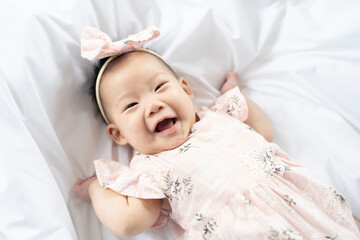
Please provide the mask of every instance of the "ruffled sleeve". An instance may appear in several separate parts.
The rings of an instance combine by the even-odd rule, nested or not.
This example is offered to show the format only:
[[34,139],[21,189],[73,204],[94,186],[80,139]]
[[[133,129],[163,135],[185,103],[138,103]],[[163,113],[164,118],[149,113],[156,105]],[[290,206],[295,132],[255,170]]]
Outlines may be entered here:
[[235,87],[219,97],[215,102],[210,108],[211,111],[216,112],[220,112],[231,116],[243,122],[247,120],[248,114],[248,107],[245,99],[238,87]]
[[94,160],[94,162],[97,178],[101,186],[108,188],[123,195],[139,198],[146,199],[161,199],[166,197],[158,186],[151,179],[147,173],[129,167],[116,161],[108,160],[104,159]]

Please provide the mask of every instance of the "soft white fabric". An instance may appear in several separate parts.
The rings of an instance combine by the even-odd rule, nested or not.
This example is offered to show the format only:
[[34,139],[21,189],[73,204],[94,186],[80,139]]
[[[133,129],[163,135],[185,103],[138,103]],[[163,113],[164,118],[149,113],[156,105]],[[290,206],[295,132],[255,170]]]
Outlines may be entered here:
[[[359,105],[360,73],[359,69],[360,55],[360,2],[355,0],[275,1],[200,0],[186,1],[169,0],[125,1],[112,0],[100,1],[77,0],[48,1],[2,0],[0,4],[0,24],[2,35],[0,39],[0,108],[1,112],[0,125],[0,239],[117,239],[99,223],[90,205],[80,200],[74,192],[73,185],[77,180],[94,175],[93,159],[100,158],[118,159],[126,163],[129,158],[129,148],[118,148],[106,134],[105,127],[88,94],[89,79],[92,75],[92,63],[80,57],[80,37],[83,27],[87,25],[96,27],[109,34],[112,39],[120,39],[154,25],[159,27],[161,34],[159,38],[146,45],[163,56],[179,75],[187,79],[195,95],[194,103],[198,106],[211,104],[218,94],[226,72],[235,71],[243,78],[244,92],[265,111],[273,125],[275,132],[275,142],[290,155],[292,159],[308,167],[314,176],[337,189],[349,202],[355,215],[360,219],[360,110]],[[172,239],[167,228],[152,230],[132,239]]]

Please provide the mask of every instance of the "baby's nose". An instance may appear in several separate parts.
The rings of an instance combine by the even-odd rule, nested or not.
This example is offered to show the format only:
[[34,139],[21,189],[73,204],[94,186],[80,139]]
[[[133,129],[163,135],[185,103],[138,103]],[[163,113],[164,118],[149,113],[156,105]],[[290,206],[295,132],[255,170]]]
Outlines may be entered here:
[[155,101],[150,101],[148,104],[148,106],[146,115],[149,117],[158,112],[162,109],[164,108],[164,106],[160,101],[154,100]]

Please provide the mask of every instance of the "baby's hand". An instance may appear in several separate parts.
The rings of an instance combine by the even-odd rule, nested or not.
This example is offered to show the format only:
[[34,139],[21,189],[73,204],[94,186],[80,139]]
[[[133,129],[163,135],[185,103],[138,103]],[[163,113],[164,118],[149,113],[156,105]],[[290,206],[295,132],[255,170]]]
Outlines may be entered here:
[[221,90],[221,94],[223,94],[229,90],[237,86],[240,88],[241,88],[240,78],[239,77],[237,73],[233,72],[229,72],[226,74],[226,78],[225,81],[222,86],[220,92]]
[[88,190],[89,188],[90,183],[97,179],[96,176],[95,176],[85,180],[80,180],[76,182],[75,186],[75,190],[78,196],[82,199],[88,202],[92,202],[91,201]]

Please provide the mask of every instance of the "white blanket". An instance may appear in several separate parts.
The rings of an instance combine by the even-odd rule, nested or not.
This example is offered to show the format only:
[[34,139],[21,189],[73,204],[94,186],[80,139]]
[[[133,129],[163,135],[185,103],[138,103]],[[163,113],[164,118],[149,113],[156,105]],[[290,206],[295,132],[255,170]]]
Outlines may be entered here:
[[[50,1],[2,0],[0,4],[1,33],[0,44],[0,134],[0,239],[54,239],[107,240],[118,239],[101,225],[90,205],[79,199],[74,192],[73,185],[78,179],[88,178],[94,174],[93,159],[105,158],[129,162],[130,148],[116,146],[107,135],[105,127],[88,94],[93,68],[92,63],[80,57],[80,35],[84,26],[94,26],[109,34],[115,41],[154,25],[159,27],[162,36],[146,45],[163,56],[179,75],[187,79],[195,95],[194,103],[198,106],[210,104],[219,94],[219,90],[227,71],[236,71],[243,78],[244,92],[264,110],[274,127],[276,143],[291,156],[293,160],[308,167],[318,179],[331,185],[344,195],[356,216],[360,218],[360,44],[360,2],[356,0],[306,0],[302,1],[222,0],[163,1],[159,0],[106,0]],[[173,239],[167,228],[151,230],[133,239]]]

